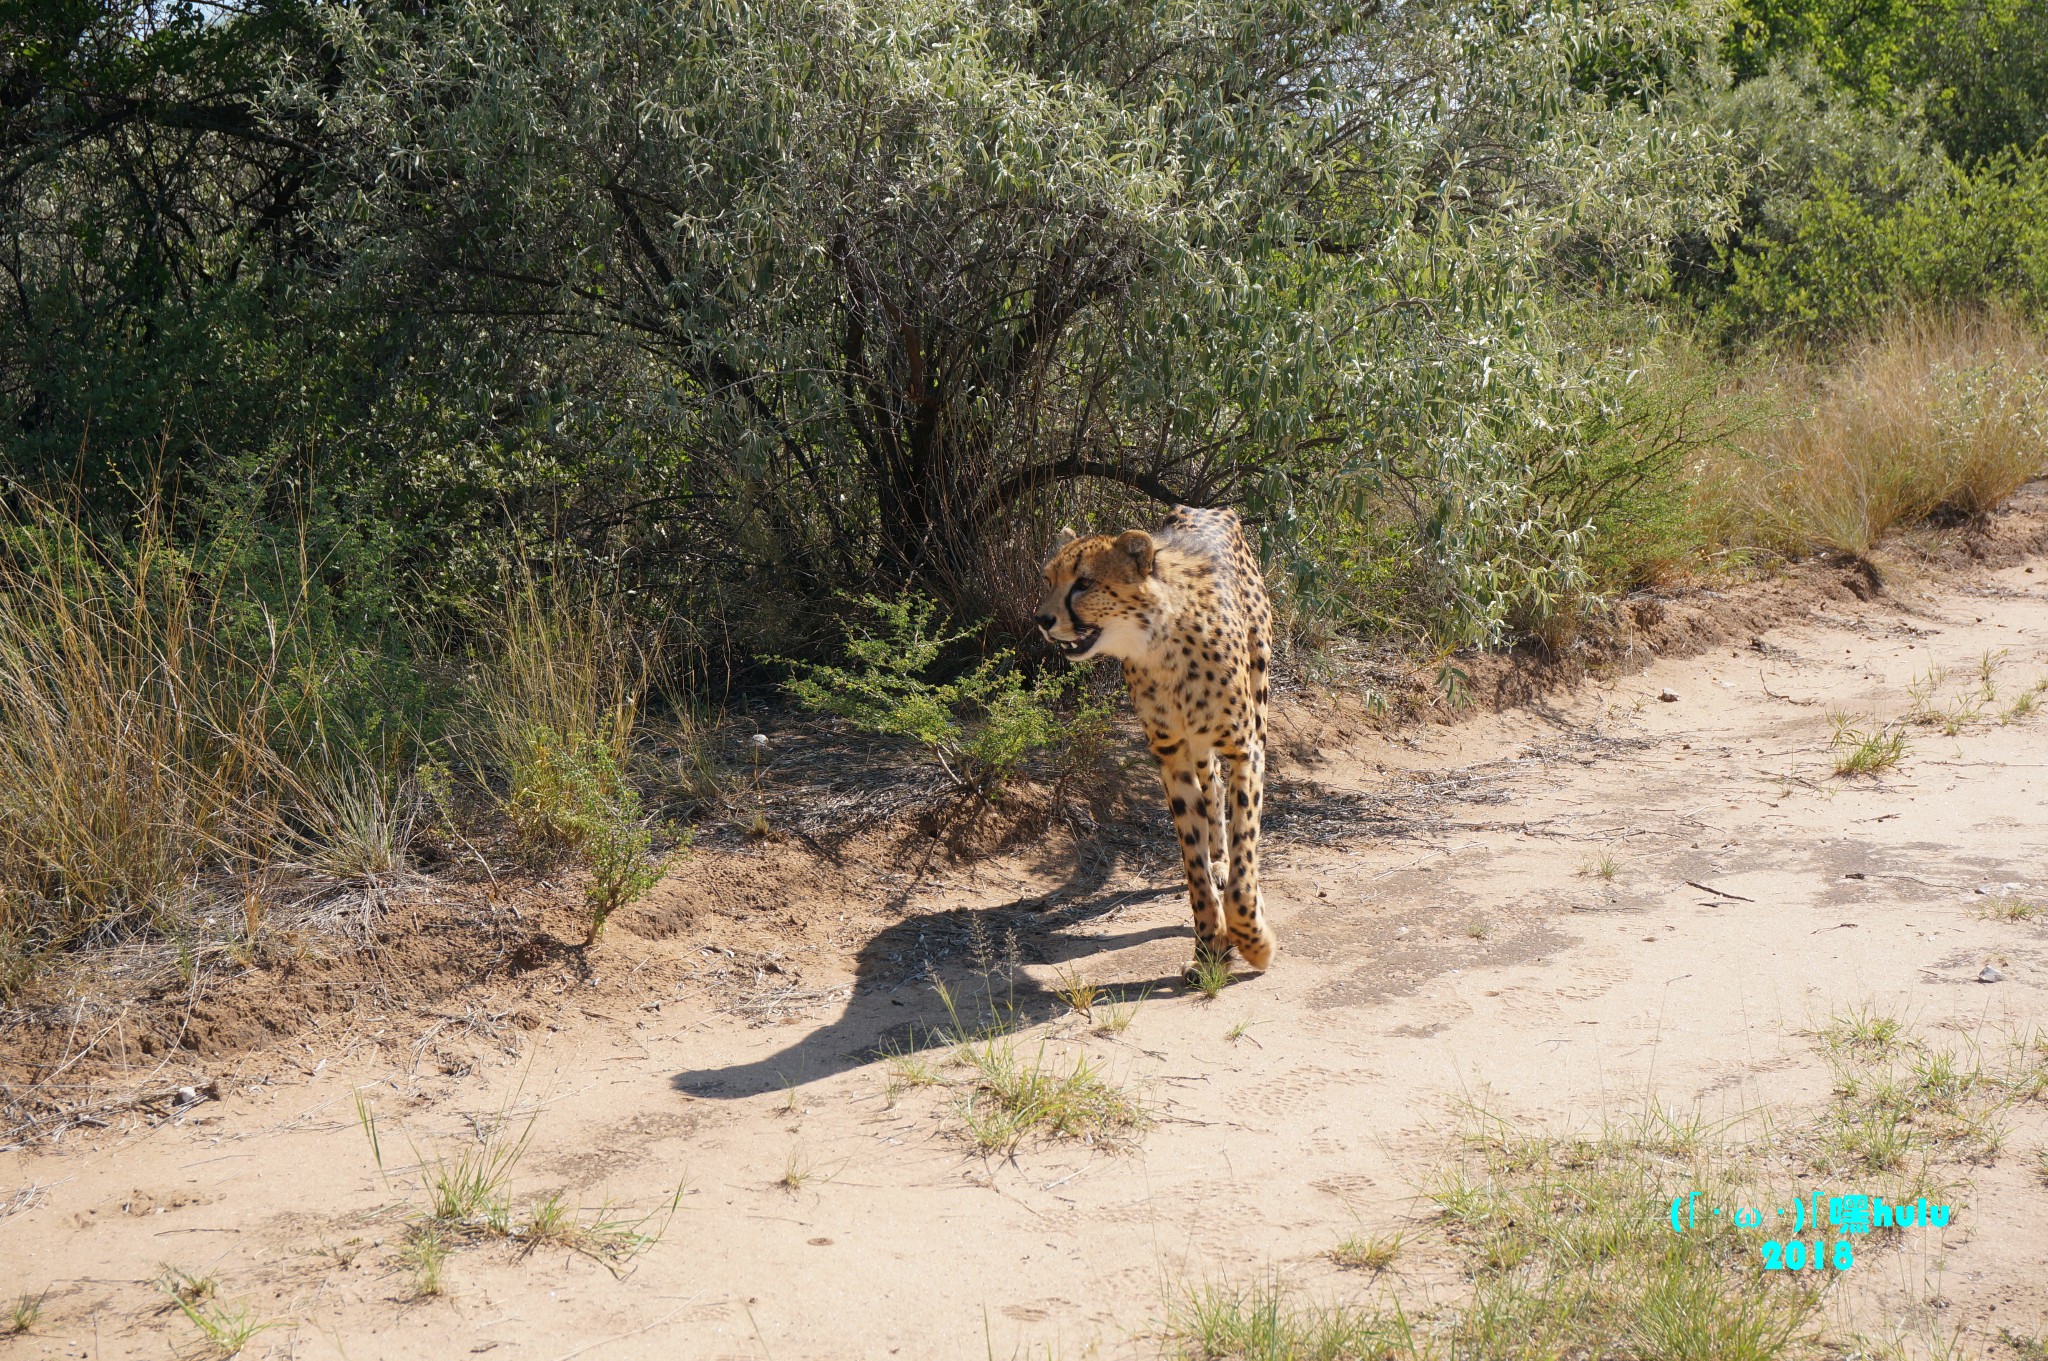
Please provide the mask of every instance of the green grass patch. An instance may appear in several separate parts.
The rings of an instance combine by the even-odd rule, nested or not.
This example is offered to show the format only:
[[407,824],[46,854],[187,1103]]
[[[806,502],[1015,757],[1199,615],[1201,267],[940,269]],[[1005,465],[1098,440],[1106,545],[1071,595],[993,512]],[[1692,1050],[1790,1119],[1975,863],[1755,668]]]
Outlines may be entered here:
[[[681,1186],[666,1203],[647,1213],[627,1214],[609,1200],[596,1207],[572,1207],[559,1189],[523,1199],[512,1190],[515,1174],[529,1148],[535,1121],[531,1117],[513,1133],[508,1109],[478,1123],[478,1137],[451,1150],[424,1153],[410,1141],[421,1200],[415,1203],[410,1224],[396,1251],[397,1261],[413,1274],[416,1294],[423,1297],[446,1293],[444,1269],[455,1250],[500,1241],[530,1251],[542,1246],[558,1246],[580,1253],[615,1271],[657,1243],[685,1194]],[[381,1125],[367,1101],[357,1095],[358,1116],[379,1171],[389,1185],[392,1176],[385,1163]]]
[[[1107,1075],[1101,1061],[1077,1045],[1057,1044],[1047,1037],[1028,1050],[1016,1035],[1021,1023],[1013,997],[997,992],[996,979],[1014,976],[1015,942],[1006,940],[1001,957],[977,919],[970,922],[970,952],[981,962],[982,998],[974,1020],[962,1015],[960,997],[934,972],[931,981],[950,1022],[931,1037],[944,1051],[939,1064],[916,1052],[885,1054],[887,1095],[891,1101],[905,1088],[942,1084],[956,1089],[952,1106],[970,1143],[983,1152],[1009,1152],[1032,1138],[1075,1138],[1105,1147],[1123,1147],[1151,1124],[1151,1113],[1140,1098]],[[1119,1033],[1143,998],[1103,1007],[1091,1030],[1100,1033]],[[965,1070],[964,1079],[948,1080],[941,1069]]]
[[1837,1015],[1821,1032],[1835,1076],[1833,1096],[1816,1129],[1811,1157],[1819,1169],[1832,1174],[1861,1174],[1893,1179],[1887,1199],[1909,1199],[1931,1183],[1932,1160],[1989,1161],[2001,1151],[2009,1132],[2011,1104],[2027,1095],[2029,1076],[2027,1044],[2015,1044],[2013,1060],[2001,1066],[1986,1063],[1981,1046],[1965,1041],[1952,1048],[1913,1033],[1899,1019],[1865,1009]]
[[1726,1216],[1701,1215],[1687,1233],[1673,1234],[1668,1215],[1673,1195],[1697,1190],[1704,1205],[1762,1204],[1768,1169],[1754,1147],[1722,1145],[1702,1122],[1659,1110],[1634,1122],[1580,1135],[1528,1134],[1477,1111],[1469,1111],[1455,1157],[1425,1189],[1436,1215],[1420,1246],[1397,1239],[1352,1239],[1331,1254],[1340,1264],[1381,1270],[1400,1252],[1417,1254],[1468,1278],[1470,1294],[1460,1302],[1415,1309],[1394,1298],[1372,1305],[1317,1303],[1273,1280],[1246,1289],[1198,1288],[1170,1304],[1164,1336],[1174,1355],[1204,1361],[1281,1358],[1379,1361],[1383,1358],[1698,1358],[1702,1361],[1760,1361],[1821,1355],[1808,1338],[1819,1320],[1824,1286],[1820,1279],[1763,1270],[1758,1246],[1767,1231],[1739,1228]]
[[217,1284],[211,1277],[198,1277],[166,1264],[157,1282],[158,1288],[198,1334],[198,1343],[206,1355],[223,1359],[236,1356],[259,1334],[283,1325],[282,1320],[264,1320],[246,1303],[231,1306],[218,1298]]
[[1207,999],[1213,1001],[1230,982],[1231,975],[1227,957],[1204,954],[1189,965],[1184,975],[1187,983]]
[[1874,775],[1895,767],[1903,761],[1907,750],[1903,726],[1871,722],[1859,727],[1859,721],[1847,715],[1837,713],[1829,716],[1834,729],[1831,739],[1834,773],[1839,776]]
[[1355,1235],[1340,1242],[1330,1251],[1330,1259],[1339,1266],[1376,1272],[1383,1271],[1395,1261],[1399,1254],[1403,1240],[1403,1234],[1396,1233],[1389,1235]]
[[1190,1290],[1170,1307],[1165,1331],[1174,1355],[1197,1361],[1363,1361],[1367,1358],[1418,1356],[1417,1339],[1396,1314],[1392,1319],[1375,1310],[1308,1302],[1274,1278],[1243,1288],[1208,1286]]
[[957,1107],[973,1144],[984,1152],[1009,1152],[1031,1135],[1081,1139],[1100,1145],[1117,1146],[1126,1142],[1150,1123],[1149,1111],[1130,1093],[1106,1078],[1099,1061],[1083,1053],[1054,1054],[1044,1042],[1027,1056],[1013,1038],[994,1038],[962,1045],[956,1054],[973,1071],[970,1088]]

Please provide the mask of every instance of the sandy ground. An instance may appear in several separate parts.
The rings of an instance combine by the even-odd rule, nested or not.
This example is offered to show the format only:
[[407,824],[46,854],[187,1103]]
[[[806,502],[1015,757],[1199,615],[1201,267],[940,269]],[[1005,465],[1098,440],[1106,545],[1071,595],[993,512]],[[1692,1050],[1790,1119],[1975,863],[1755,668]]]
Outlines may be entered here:
[[[2048,894],[2048,714],[1997,722],[1998,712],[2048,671],[2048,569],[2019,566],[1952,584],[1901,582],[1878,604],[1833,606],[1751,642],[1581,689],[1549,705],[1329,750],[1313,772],[1326,807],[1276,826],[1266,891],[1282,944],[1276,968],[1204,1000],[1173,981],[1190,948],[1186,908],[1172,877],[1086,857],[1028,853],[931,880],[902,905],[848,904],[857,939],[804,960],[800,988],[762,974],[753,999],[660,982],[635,1004],[562,993],[552,1029],[481,1029],[469,1072],[379,1060],[323,1040],[290,1066],[152,1130],[76,1130],[57,1148],[0,1154],[0,1295],[49,1291],[37,1329],[0,1346],[18,1357],[163,1357],[197,1336],[152,1284],[164,1264],[217,1280],[220,1299],[276,1323],[245,1354],[316,1357],[1056,1357],[1157,1355],[1165,1304],[1186,1285],[1280,1277],[1317,1299],[1455,1300],[1457,1284],[1421,1261],[1371,1282],[1326,1260],[1338,1239],[1424,1220],[1417,1184],[1442,1162],[1460,1101],[1523,1119],[1584,1126],[1660,1103],[1713,1116],[1814,1109],[1830,1088],[1814,1032],[1844,1008],[1872,1005],[1989,1048],[2048,1020],[2048,920],[1992,921],[1983,887]],[[1966,1174],[1957,1220],[1867,1259],[1832,1291],[1831,1318],[1874,1334],[1960,1332],[1962,1355],[2000,1355],[1999,1332],[2048,1332],[2048,1190],[2029,1166],[2048,1136],[2048,1110],[2019,1106],[2004,1154]],[[873,1053],[944,1019],[919,967],[931,957],[971,1008],[989,990],[1028,1018],[1023,1054],[1087,1052],[1155,1109],[1156,1122],[1120,1151],[1055,1140],[987,1158],[962,1142],[954,1087],[902,1087]],[[454,1157],[497,1126],[529,1138],[512,1178],[521,1200],[549,1189],[638,1218],[685,1192],[653,1248],[615,1269],[562,1248],[477,1247],[448,1260],[445,1296],[421,1300],[394,1250],[421,1199],[419,1161]],[[1915,726],[1903,765],[1876,778],[1833,775],[1830,711],[1897,720],[1916,678],[1941,669],[1943,700],[1972,685],[1988,653],[2000,699],[1952,736]],[[1147,996],[1122,1034],[1098,1034],[1048,996],[1060,972]],[[977,915],[1018,976],[972,974],[965,923]],[[381,1172],[357,1101],[376,1116]],[[714,917],[697,948],[719,949]]]

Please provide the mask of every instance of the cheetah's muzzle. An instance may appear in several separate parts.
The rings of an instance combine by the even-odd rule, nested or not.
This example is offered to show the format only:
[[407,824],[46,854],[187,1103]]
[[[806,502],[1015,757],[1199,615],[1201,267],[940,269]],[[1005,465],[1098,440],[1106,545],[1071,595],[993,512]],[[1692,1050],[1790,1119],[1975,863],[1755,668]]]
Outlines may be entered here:
[[1102,630],[1099,626],[1081,626],[1078,631],[1077,637],[1071,640],[1049,639],[1062,654],[1069,658],[1076,658],[1086,654],[1100,638]]

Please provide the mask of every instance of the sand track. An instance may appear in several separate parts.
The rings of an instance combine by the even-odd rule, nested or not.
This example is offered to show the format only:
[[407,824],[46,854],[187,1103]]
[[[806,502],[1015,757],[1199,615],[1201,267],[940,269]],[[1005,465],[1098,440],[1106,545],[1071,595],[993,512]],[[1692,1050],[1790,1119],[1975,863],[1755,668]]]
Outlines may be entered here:
[[[1420,1221],[1416,1185],[1441,1159],[1456,1103],[1473,1098],[1520,1119],[1588,1123],[1660,1102],[1713,1116],[1814,1107],[1830,1086],[1812,1034],[1844,1007],[1876,1005],[1986,1044],[2048,1022],[2048,920],[1989,920],[1983,888],[2048,897],[2048,714],[2000,716],[2048,670],[2048,568],[2018,565],[1818,609],[1758,636],[1500,715],[1331,748],[1290,787],[1321,810],[1276,822],[1267,893],[1282,945],[1276,968],[1205,1001],[1173,983],[1189,949],[1188,913],[1170,874],[1132,855],[1091,858],[1062,842],[927,880],[888,910],[850,893],[842,926],[738,985],[662,966],[556,994],[537,1028],[451,1008],[443,1038],[406,1064],[323,1037],[299,1062],[150,1130],[75,1130],[57,1149],[0,1153],[1,1294],[49,1290],[37,1331],[0,1345],[20,1357],[158,1357],[195,1336],[151,1284],[162,1262],[217,1280],[220,1297],[282,1324],[251,1341],[248,1356],[777,1357],[1145,1356],[1164,1301],[1184,1284],[1280,1274],[1316,1296],[1454,1300],[1458,1285],[1424,1255],[1372,1285],[1322,1255],[1341,1237]],[[2027,1164],[2048,1138],[2048,1108],[2020,1106],[2004,1155],[1970,1171],[1964,1212],[1844,1281],[1834,1309],[1869,1327],[1932,1309],[1976,1351],[2048,1328],[2048,1192]],[[1021,1018],[1024,1054],[1089,1053],[1158,1115],[1123,1151],[1053,1140],[987,1158],[962,1142],[953,1086],[894,1086],[878,1045],[912,1052],[946,1017],[923,972],[929,959],[970,1012],[991,996]],[[415,1155],[452,1157],[505,1115],[531,1135],[513,1186],[649,1210],[686,1188],[657,1245],[617,1270],[563,1248],[476,1247],[449,1259],[446,1297],[418,1300],[394,1250],[419,1195]],[[1996,697],[1953,733],[1913,725],[1902,765],[1872,778],[1834,775],[1831,712],[1899,721],[1917,679],[1939,671],[1936,702],[1963,698],[1989,656]],[[1096,1034],[1052,995],[1057,976],[1078,974],[1144,1000],[1122,1034]],[[718,949],[724,916],[684,914],[674,959]],[[377,1169],[357,1098],[376,1114],[386,1169]],[[977,948],[1000,957],[991,977],[972,970]]]

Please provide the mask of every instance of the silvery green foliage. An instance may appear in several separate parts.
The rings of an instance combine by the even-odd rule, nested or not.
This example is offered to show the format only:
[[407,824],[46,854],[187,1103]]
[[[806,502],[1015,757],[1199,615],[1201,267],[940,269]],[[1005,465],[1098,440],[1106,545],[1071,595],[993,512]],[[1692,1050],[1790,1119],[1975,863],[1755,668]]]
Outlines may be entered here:
[[1715,9],[1649,0],[1343,0],[939,0],[602,3],[598,0],[451,0],[422,14],[381,7],[326,8],[335,64],[291,73],[274,94],[278,109],[316,116],[341,152],[329,169],[357,187],[316,223],[338,261],[335,286],[432,316],[449,350],[488,351],[510,332],[552,340],[523,370],[472,366],[517,455],[420,473],[502,490],[582,449],[624,473],[592,492],[685,555],[710,542],[749,588],[787,579],[820,589],[923,576],[968,605],[993,553],[1032,554],[1011,529],[1017,511],[1119,485],[1159,499],[1248,500],[1255,511],[1400,487],[1460,640],[1496,641],[1516,617],[1581,591],[1584,526],[1538,483],[1530,458],[1570,465],[1578,429],[1616,374],[1544,333],[1539,298],[1567,281],[1632,295],[1660,284],[1665,242],[1681,227],[1712,232],[1727,218],[1730,156],[1690,111]]
[[[1355,276],[1327,289],[1356,326],[1335,387],[1354,439],[1320,495],[1350,496],[1359,515],[1390,500],[1407,507],[1427,582],[1439,595],[1435,626],[1443,643],[1490,645],[1589,603],[1586,558],[1602,487],[1591,466],[1616,431],[1640,420],[1640,345],[1554,331],[1553,294],[1569,281],[1619,295],[1652,295],[1664,284],[1668,243],[1681,229],[1715,235],[1731,221],[1737,176],[1728,141],[1697,116],[1715,75],[1695,65],[1717,16],[1711,10],[1631,4],[1568,8],[1523,4],[1404,8],[1404,83],[1435,92],[1377,130],[1361,163],[1371,175],[1354,197],[1385,212],[1369,272],[1380,280],[1375,311],[1348,306],[1368,285]],[[1588,79],[1589,67],[1611,73],[1606,84]]]

